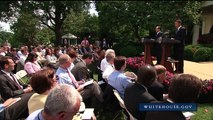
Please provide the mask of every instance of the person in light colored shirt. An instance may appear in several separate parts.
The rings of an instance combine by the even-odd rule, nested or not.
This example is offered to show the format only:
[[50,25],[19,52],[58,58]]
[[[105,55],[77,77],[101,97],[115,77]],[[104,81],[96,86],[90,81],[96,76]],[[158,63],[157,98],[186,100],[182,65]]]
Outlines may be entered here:
[[111,52],[112,53],[108,53],[106,56],[107,63],[105,71],[103,71],[102,77],[107,81],[108,80],[108,76],[114,71],[114,62],[115,54]]
[[122,99],[123,97],[124,99],[124,92],[127,86],[133,83],[129,78],[130,77],[128,77],[124,75],[124,71],[126,67],[126,58],[122,56],[117,56],[119,57],[115,57],[114,62],[115,70],[109,75],[108,80],[108,84],[109,84],[115,89],[118,91]]
[[38,55],[35,53],[30,53],[25,61],[24,69],[26,70],[28,74],[32,74],[37,72],[38,71],[42,70],[41,66],[37,63],[37,59]]
[[57,80],[58,80],[53,69],[46,69],[39,71],[33,75],[32,76],[30,80],[30,84],[35,92],[30,98],[28,102],[28,106],[29,114],[35,111],[44,107],[44,104],[46,100],[47,96],[50,91],[51,90],[58,85]]
[[101,60],[100,69],[103,71],[105,71],[106,67],[108,63],[107,64],[106,58],[107,54],[112,53],[116,54],[114,53],[116,52],[112,49],[107,49],[105,53],[105,58]]
[[78,91],[73,88],[73,87],[69,85],[64,84],[56,87],[51,91],[47,97],[45,104],[43,109],[38,110],[29,115],[27,119],[25,120],[71,120],[76,114],[79,110],[81,104],[82,98]]

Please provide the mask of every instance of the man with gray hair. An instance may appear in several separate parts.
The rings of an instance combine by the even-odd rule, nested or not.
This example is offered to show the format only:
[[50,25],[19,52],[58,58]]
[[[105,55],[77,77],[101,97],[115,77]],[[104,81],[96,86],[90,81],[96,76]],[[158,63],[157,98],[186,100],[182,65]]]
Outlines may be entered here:
[[65,120],[71,120],[75,114],[79,111],[80,105],[80,104],[82,100],[81,96],[76,89],[69,85],[64,84],[56,87],[50,92],[47,98],[43,109],[38,110],[29,115],[27,119],[26,120]]
[[115,51],[112,49],[107,49],[105,53],[105,58],[101,61],[100,68],[102,71],[105,71],[106,67],[108,63],[107,62],[106,57],[109,53],[113,53],[115,57]]
[[106,80],[108,80],[108,76],[114,71],[114,64],[115,54],[112,52],[111,52],[106,55],[106,59],[107,63],[104,71],[103,72],[102,77]]

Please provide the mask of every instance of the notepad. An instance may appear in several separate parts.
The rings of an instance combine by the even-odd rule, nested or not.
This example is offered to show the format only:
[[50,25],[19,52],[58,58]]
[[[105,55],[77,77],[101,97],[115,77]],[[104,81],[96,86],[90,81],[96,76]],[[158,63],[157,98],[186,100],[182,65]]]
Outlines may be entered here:
[[83,86],[84,87],[88,86],[89,85],[93,84],[93,80],[94,82],[93,78],[92,80],[90,80],[84,83]]
[[183,112],[183,114],[185,117],[186,118],[190,117],[194,115],[194,113],[190,112]]
[[91,120],[91,119],[93,115],[94,108],[86,108],[82,116],[82,120]]

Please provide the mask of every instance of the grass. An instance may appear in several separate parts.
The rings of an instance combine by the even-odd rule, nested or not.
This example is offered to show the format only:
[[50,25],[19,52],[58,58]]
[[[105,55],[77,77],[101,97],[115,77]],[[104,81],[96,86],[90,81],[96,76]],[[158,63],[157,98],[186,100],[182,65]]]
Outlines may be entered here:
[[[193,120],[213,120],[213,103],[208,103],[204,104],[198,104],[198,108],[196,112],[194,112],[195,115],[190,119]],[[119,111],[116,113],[114,113],[114,114],[108,111],[103,110],[101,111],[100,111],[98,115],[96,115],[97,120],[125,120],[125,113],[124,115],[123,111]]]
[[192,118],[191,120],[213,120],[213,103],[208,103],[204,104],[198,104],[198,108],[197,112],[194,112],[195,114]]

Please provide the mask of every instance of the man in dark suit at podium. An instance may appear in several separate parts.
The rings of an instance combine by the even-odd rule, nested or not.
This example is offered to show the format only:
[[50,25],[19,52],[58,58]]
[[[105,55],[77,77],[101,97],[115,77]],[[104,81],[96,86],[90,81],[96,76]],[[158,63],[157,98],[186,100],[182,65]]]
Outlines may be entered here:
[[159,38],[162,37],[163,33],[161,31],[161,27],[160,26],[156,26],[155,30],[156,32],[155,36],[155,40],[158,42],[154,44],[155,54],[157,55],[155,55],[157,59],[157,63],[155,64],[160,64],[161,60],[162,52],[162,48],[160,43]]
[[184,65],[184,49],[186,34],[186,30],[183,26],[182,28],[182,21],[179,19],[175,21],[176,33],[175,31],[174,39],[180,41],[180,43],[176,44],[174,44],[174,48],[173,51],[174,49],[173,53],[174,51],[173,55],[174,59],[179,61],[179,62],[175,64],[176,72],[181,73],[185,72],[184,71],[183,69]]

